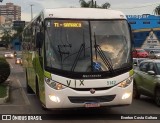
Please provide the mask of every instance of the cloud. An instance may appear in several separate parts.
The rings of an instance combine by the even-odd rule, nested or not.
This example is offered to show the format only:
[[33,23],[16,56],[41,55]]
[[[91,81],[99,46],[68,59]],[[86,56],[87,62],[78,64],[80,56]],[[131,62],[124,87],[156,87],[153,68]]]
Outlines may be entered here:
[[[30,21],[31,19],[31,13],[23,12],[23,14],[21,16],[22,19],[20,20],[25,21]],[[34,17],[38,14],[35,13],[33,13],[33,17]]]
[[154,10],[158,4],[156,2],[154,3],[153,1],[152,3],[148,3],[144,4],[137,3],[131,4],[127,3],[123,3],[123,5],[121,4],[112,6],[111,8],[117,10],[119,10],[123,12],[128,15],[134,15],[149,14],[154,14]]

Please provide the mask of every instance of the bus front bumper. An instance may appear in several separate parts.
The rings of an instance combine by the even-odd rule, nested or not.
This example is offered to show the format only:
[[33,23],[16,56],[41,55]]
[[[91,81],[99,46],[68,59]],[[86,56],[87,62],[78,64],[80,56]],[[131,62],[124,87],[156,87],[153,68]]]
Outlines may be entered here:
[[95,107],[110,106],[127,105],[131,104],[132,100],[132,96],[133,84],[132,82],[130,85],[124,88],[118,87],[116,86],[106,90],[95,91],[94,95],[93,93],[92,95],[90,91],[77,91],[67,87],[67,88],[60,90],[56,90],[48,86],[48,84],[45,84],[45,91],[46,91],[45,95],[45,99],[46,105],[45,103],[46,108],[66,108],[70,108],[89,107]]

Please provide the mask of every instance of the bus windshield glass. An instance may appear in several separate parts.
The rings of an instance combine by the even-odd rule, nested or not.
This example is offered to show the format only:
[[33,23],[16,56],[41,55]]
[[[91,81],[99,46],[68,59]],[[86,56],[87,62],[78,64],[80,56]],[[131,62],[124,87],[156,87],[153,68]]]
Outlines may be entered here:
[[90,20],[55,20],[49,19],[45,21],[45,63],[46,67],[60,70],[78,72],[94,72],[113,71],[116,69],[120,69],[130,64],[131,62],[131,55],[130,51],[131,47],[130,35],[127,21],[125,20],[96,20],[88,21]]

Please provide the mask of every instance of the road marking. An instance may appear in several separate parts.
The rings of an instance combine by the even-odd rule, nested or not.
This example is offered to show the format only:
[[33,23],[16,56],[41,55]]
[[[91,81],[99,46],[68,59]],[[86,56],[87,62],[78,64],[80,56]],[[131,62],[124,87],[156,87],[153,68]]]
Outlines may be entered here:
[[[22,88],[21,89],[22,95],[24,99],[26,104],[29,105],[30,105],[30,102],[26,94],[25,93],[24,89]],[[17,81],[17,82],[20,87],[22,87],[22,86],[18,78]]]
[[13,65],[12,67],[11,63],[9,63],[10,66],[13,70]]

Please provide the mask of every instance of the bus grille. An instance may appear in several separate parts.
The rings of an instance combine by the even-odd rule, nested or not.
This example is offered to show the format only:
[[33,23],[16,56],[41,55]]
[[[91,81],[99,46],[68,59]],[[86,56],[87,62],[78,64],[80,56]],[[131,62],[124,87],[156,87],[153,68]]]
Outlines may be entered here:
[[[90,91],[91,88],[72,88],[73,90],[80,91]],[[113,86],[109,87],[106,87],[94,88],[96,91],[107,90],[113,87]]]
[[105,96],[87,96],[83,97],[85,96],[81,97],[83,96],[78,97],[70,96],[67,98],[71,101],[69,102],[75,103],[79,103],[92,102],[108,102],[112,101],[115,97],[117,95],[109,95]]

